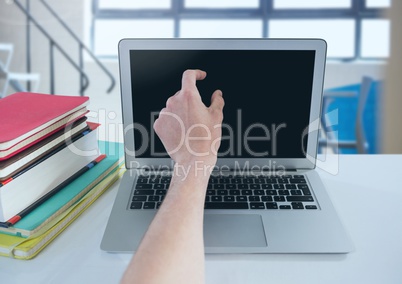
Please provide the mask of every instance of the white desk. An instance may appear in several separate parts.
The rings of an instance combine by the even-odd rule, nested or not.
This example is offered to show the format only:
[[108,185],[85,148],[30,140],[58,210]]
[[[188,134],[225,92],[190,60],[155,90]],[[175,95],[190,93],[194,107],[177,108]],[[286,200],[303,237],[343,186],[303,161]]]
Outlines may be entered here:
[[[334,176],[323,171],[319,171],[336,208],[355,245],[355,251],[346,255],[309,255],[305,254],[295,255],[206,255],[206,283],[320,283],[402,283],[402,156],[361,156],[340,156],[340,172]],[[0,283],[117,283],[130,260],[131,255],[111,254],[100,251],[99,246],[118,186],[114,186],[64,232],[33,260],[27,261],[16,260],[0,257]]]

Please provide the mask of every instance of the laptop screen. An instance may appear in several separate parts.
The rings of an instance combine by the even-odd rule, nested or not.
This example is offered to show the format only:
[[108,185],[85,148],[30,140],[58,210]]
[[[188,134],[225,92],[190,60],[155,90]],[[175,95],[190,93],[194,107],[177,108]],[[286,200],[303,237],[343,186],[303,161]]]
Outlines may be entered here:
[[312,93],[315,54],[315,50],[130,50],[130,56],[133,120],[136,125],[134,132],[135,153],[137,158],[167,158],[168,156],[161,142],[153,130],[152,126],[160,110],[165,107],[166,100],[180,90],[182,74],[186,69],[200,69],[207,72],[207,77],[202,81],[198,81],[197,85],[204,103],[209,106],[212,93],[217,89],[222,90],[225,101],[224,116],[222,127],[222,140],[218,155],[222,158],[304,158],[308,139],[302,135],[309,123]]

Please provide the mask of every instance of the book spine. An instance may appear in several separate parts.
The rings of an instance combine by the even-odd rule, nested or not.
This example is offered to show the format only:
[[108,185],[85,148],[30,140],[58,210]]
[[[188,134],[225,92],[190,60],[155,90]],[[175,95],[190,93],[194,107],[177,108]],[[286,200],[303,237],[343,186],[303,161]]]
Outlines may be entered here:
[[0,222],[4,222],[18,213],[74,174],[79,169],[85,166],[99,155],[99,151],[97,141],[97,131],[92,131],[64,148],[29,170],[17,178],[0,188],[0,205],[1,209],[0,218]]

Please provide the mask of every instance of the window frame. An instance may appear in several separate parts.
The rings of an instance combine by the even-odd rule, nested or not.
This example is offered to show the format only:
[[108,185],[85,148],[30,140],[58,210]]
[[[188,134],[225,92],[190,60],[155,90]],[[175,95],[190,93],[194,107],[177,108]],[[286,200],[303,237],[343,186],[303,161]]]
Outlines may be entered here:
[[[171,0],[171,7],[168,9],[99,9],[99,0],[92,0],[92,17],[90,31],[90,46],[94,52],[95,34],[95,20],[102,20],[141,19],[173,19],[174,23],[174,33],[173,37],[180,38],[180,20],[185,19],[197,19],[201,20],[212,19],[218,20],[231,19],[257,19],[262,20],[262,38],[269,38],[269,20],[311,20],[350,19],[355,20],[355,35],[354,44],[355,48],[353,57],[328,57],[328,58],[342,61],[367,60],[365,61],[379,60],[383,61],[387,59],[386,57],[362,57],[361,42],[362,44],[362,20],[369,19],[387,19],[386,12],[391,8],[367,8],[365,4],[367,0],[351,0],[351,8],[328,8],[310,9],[306,8],[284,9],[274,9],[274,0],[259,0],[259,8],[229,8],[225,9],[219,8],[185,8],[185,0]],[[103,55],[99,58],[106,59],[115,59],[117,55]]]

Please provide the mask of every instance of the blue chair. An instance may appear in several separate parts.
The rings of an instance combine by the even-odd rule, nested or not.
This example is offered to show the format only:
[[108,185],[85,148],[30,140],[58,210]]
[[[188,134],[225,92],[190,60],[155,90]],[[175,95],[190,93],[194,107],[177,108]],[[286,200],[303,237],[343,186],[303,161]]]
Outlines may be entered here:
[[[324,146],[330,149],[335,153],[354,153],[364,154],[376,151],[372,145],[370,145],[366,132],[367,127],[373,127],[369,130],[375,133],[374,124],[366,125],[365,112],[367,108],[367,102],[369,95],[374,91],[375,81],[371,78],[366,76],[362,78],[360,86],[354,86],[347,88],[342,88],[324,92],[323,101],[323,114],[321,120],[322,128],[323,132],[319,141],[319,148],[322,153]],[[343,113],[339,113],[338,116],[332,117],[332,122],[330,113],[334,111],[341,111],[340,105],[349,105]],[[353,120],[352,125],[344,121],[337,121],[341,115]],[[345,135],[347,131],[346,127],[349,127],[349,135]],[[355,114],[351,116],[353,110]],[[336,132],[339,134],[337,138]]]

